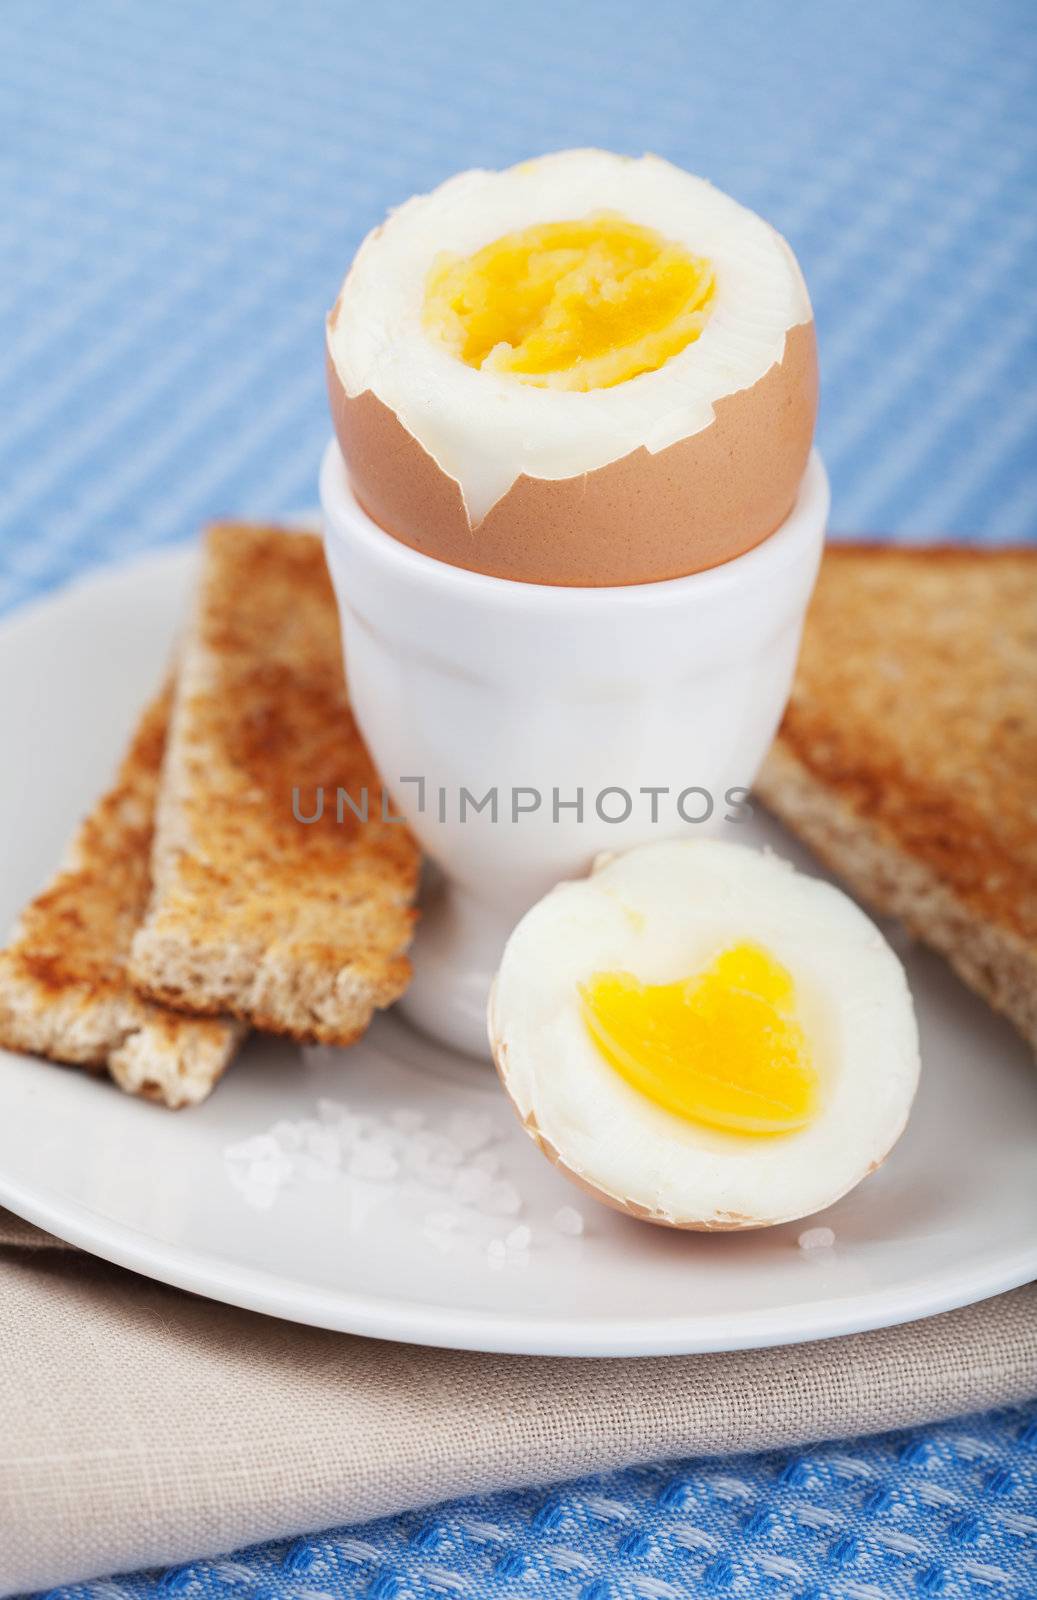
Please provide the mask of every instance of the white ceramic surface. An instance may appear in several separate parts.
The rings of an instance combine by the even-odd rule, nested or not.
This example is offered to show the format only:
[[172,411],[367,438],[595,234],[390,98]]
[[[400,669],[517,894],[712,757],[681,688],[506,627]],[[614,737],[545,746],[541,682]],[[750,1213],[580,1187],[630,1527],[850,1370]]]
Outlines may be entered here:
[[486,1000],[503,945],[521,914],[559,880],[583,873],[598,852],[724,824],[733,792],[747,793],[777,727],[791,684],[803,618],[820,559],[829,502],[827,479],[815,452],[793,512],[777,532],[748,554],[708,572],[650,585],[579,589],[518,583],[469,572],[426,557],[390,537],[363,512],[352,494],[338,445],[329,444],[320,474],[326,549],[339,600],[351,696],[361,728],[383,776],[440,874],[427,890],[416,950],[416,979],[403,1005],[408,1016],[432,1035],[472,1054],[486,1054]]
[[[273,1040],[252,1041],[206,1106],[176,1114],[130,1099],[82,1072],[0,1052],[0,1202],[90,1250],[168,1282],[243,1306],[337,1329],[467,1348],[579,1355],[645,1354],[727,1348],[809,1339],[918,1317],[1016,1285],[1037,1274],[1037,1188],[1032,1177],[1037,1139],[1037,1074],[1024,1046],[932,956],[916,950],[906,954],[922,1035],[923,1085],[907,1133],[882,1170],[819,1219],[837,1233],[834,1250],[799,1251],[799,1224],[751,1235],[670,1235],[595,1206],[569,1187],[522,1134],[487,1068],[436,1048],[390,1014],[349,1052],[306,1052]],[[0,625],[0,745],[6,756],[0,783],[0,926],[9,925],[24,899],[50,874],[70,828],[106,781],[136,712],[162,671],[183,607],[194,561],[177,550],[95,577]],[[269,1211],[254,1211],[230,1180],[224,1148],[283,1119],[310,1115],[323,1094],[384,1116],[399,1106],[423,1110],[434,1125],[458,1109],[484,1111],[492,1120],[503,1175],[526,1197],[521,1217],[486,1217],[418,1184],[385,1185],[346,1176],[289,1187]],[[534,1230],[529,1252],[497,1262],[488,1249],[520,1221]],[[584,1238],[564,1238],[550,1227],[555,1210],[578,1205],[588,1224]],[[808,860],[777,828],[753,823],[738,836],[767,840],[802,865]],[[428,1220],[445,1209],[459,1215],[453,1239]]]

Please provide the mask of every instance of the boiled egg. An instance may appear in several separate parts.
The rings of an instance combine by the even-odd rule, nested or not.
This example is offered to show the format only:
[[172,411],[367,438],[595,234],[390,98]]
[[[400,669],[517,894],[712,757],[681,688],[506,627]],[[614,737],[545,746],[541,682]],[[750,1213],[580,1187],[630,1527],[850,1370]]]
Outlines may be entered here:
[[728,842],[695,840],[649,844],[603,861],[587,879],[560,884],[522,918],[507,943],[489,1005],[489,1039],[503,1085],[527,1131],[564,1173],[601,1200],[637,1217],[673,1227],[709,1230],[760,1227],[808,1216],[830,1205],[879,1166],[905,1127],[918,1080],[919,1050],[913,1007],[902,964],[870,919],[839,889],[799,872],[775,855]]
[[599,150],[569,150],[498,172],[469,171],[402,205],[362,243],[327,322],[328,382],[335,429],[355,491],[368,513],[396,538],[441,560],[500,577],[568,586],[626,584],[684,575],[728,560],[758,544],[781,524],[795,500],[811,444],[817,404],[817,361],[812,311],[802,276],[789,246],[765,221],[706,182],[657,157],[626,158]]

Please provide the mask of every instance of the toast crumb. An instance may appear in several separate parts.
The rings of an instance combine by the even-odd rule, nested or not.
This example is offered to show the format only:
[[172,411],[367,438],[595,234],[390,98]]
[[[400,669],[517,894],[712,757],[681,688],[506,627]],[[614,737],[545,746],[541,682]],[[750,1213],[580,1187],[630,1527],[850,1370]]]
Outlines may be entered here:
[[827,549],[807,623],[792,697],[778,736],[755,785],[760,798],[876,911],[901,917],[913,934],[945,955],[962,979],[1003,1013],[1037,1049],[1037,550],[1026,548],[899,547],[835,543]]
[[[405,950],[412,933],[419,855],[406,826],[381,818],[381,785],[356,726],[346,697],[337,611],[319,537],[272,528],[225,523],[209,531],[193,619],[183,650],[158,811],[152,861],[154,897],[132,948],[131,980],[148,997],[196,1014],[231,1014],[265,1031],[307,1042],[348,1045],[366,1029],[374,1011],[399,998],[410,976]],[[364,823],[347,807],[336,817],[337,790],[370,797],[369,819]],[[324,817],[307,825],[293,814],[293,791],[298,791],[301,815],[310,815],[319,788],[326,796]]]
[[100,1071],[107,1070],[122,1090],[177,1108],[198,1103],[207,1096],[225,1068],[245,1030],[223,1019],[195,1021],[139,998],[129,985],[125,969],[132,940],[148,901],[154,811],[171,698],[168,688],[144,712],[113,784],[79,827],[54,878],[24,911],[8,947],[0,952],[0,1045]]

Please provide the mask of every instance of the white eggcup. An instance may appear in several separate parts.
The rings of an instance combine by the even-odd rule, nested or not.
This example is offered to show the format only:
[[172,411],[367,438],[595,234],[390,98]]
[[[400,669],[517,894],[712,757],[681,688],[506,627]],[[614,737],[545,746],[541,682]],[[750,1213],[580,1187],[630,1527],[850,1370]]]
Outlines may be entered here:
[[506,939],[520,916],[558,881],[585,873],[597,854],[665,837],[714,834],[745,816],[743,802],[772,739],[790,692],[804,617],[819,565],[829,505],[827,477],[816,451],[809,461],[796,504],[782,527],[751,551],[723,565],[682,578],[625,587],[571,588],[508,581],[448,565],[405,546],[372,521],[354,498],[338,445],[332,440],[324,456],[320,484],[327,557],[340,611],[347,680],[357,721],[396,808],[410,824],[432,864],[413,953],[415,979],[400,1006],[415,1025],[454,1048],[485,1057],[487,995]]

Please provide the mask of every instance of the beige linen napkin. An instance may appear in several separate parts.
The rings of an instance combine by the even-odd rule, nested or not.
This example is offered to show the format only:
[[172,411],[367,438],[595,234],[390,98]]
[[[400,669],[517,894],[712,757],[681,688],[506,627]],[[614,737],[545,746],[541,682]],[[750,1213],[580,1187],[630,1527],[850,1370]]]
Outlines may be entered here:
[[323,1529],[474,1492],[550,1481],[657,1459],[788,1446],[929,1421],[1030,1397],[1037,1389],[1037,1285],[904,1327],[781,1349],[679,1358],[570,1360],[477,1355],[383,1343],[291,1325],[170,1290],[79,1253],[0,1211],[0,1594],[227,1552],[253,1541]]

